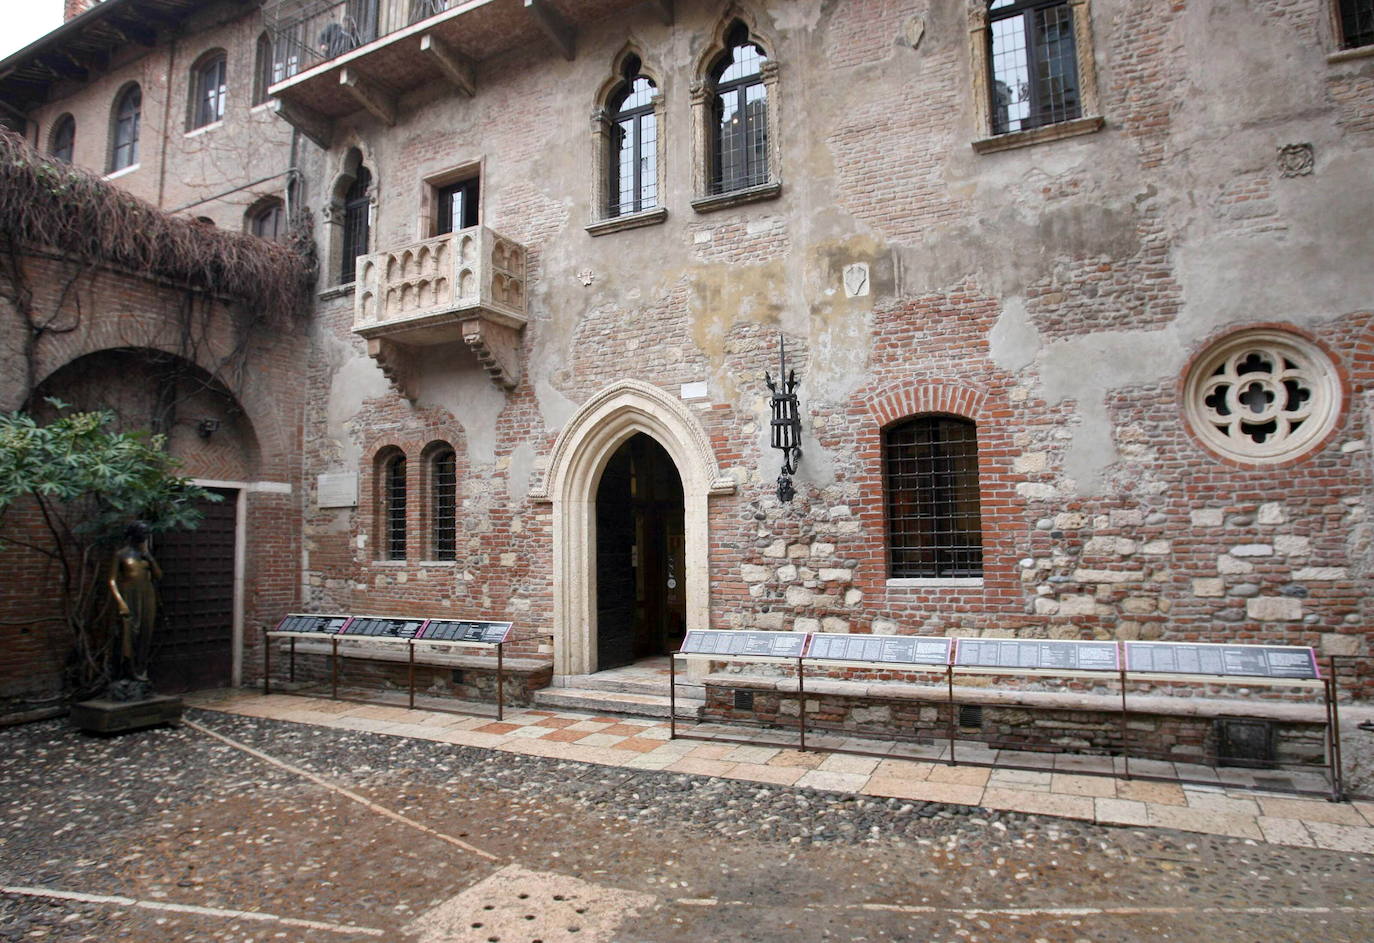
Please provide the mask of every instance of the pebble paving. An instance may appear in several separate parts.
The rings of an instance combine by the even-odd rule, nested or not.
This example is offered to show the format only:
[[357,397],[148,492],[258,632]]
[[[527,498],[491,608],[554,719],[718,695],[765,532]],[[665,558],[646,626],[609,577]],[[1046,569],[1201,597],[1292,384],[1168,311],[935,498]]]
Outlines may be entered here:
[[[0,894],[0,941],[331,941],[415,939],[411,922],[496,872],[505,862],[638,893],[658,902],[623,922],[613,939],[626,941],[779,940],[1119,941],[1192,939],[1365,941],[1374,937],[1374,884],[1369,856],[1154,829],[1130,829],[1010,812],[587,764],[400,737],[192,710],[195,722],[340,785],[417,823],[490,851],[502,861],[487,862],[309,780],[184,726],[104,739],[84,737],[59,720],[0,730],[0,883],[172,904],[176,910]],[[530,942],[579,939],[573,926],[546,926],[532,905]],[[186,908],[259,911],[267,917],[245,920]],[[484,940],[479,913],[459,940]]]

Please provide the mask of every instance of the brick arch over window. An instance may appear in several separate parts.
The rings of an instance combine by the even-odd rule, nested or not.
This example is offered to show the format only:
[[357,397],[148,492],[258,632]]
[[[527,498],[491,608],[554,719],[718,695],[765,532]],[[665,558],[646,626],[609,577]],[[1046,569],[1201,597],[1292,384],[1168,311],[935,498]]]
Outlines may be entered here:
[[619,446],[639,431],[656,440],[669,454],[681,478],[684,492],[686,621],[687,630],[709,628],[709,579],[708,500],[713,496],[735,493],[735,481],[721,474],[710,441],[696,416],[672,395],[643,381],[628,380],[609,386],[588,400],[566,424],[555,443],[546,477],[531,493],[531,500],[553,504],[555,673],[584,674],[594,666],[597,646],[595,560],[588,548],[595,546],[595,498],[602,471]]
[[903,386],[878,392],[868,399],[867,407],[879,429],[905,418],[925,413],[942,413],[964,417],[977,422],[983,419],[987,392],[977,387],[950,383],[936,383]]

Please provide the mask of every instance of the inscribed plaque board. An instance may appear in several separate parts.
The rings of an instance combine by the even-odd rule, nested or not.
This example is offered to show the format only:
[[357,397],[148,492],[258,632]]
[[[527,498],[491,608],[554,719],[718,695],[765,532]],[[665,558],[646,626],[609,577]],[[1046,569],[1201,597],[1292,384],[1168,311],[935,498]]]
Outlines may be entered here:
[[958,638],[955,666],[1031,670],[1119,671],[1118,646],[1113,642],[1059,640],[981,638]]
[[349,622],[352,617],[344,615],[289,614],[283,618],[273,631],[277,632],[309,634],[332,635],[338,634]]
[[808,635],[803,633],[738,631],[732,630],[692,630],[686,634],[679,654],[707,654],[727,656],[755,656],[789,658],[802,657]]
[[811,637],[806,657],[821,660],[836,660],[945,667],[949,662],[951,639],[940,637],[815,633]]
[[1207,643],[1135,642],[1125,642],[1127,669],[1132,672],[1307,680],[1320,678],[1314,650],[1308,647],[1284,646],[1234,645]]
[[417,639],[423,641],[471,642],[477,643],[496,644],[505,641],[511,629],[512,622],[495,622],[452,620],[431,620]]
[[398,618],[367,616],[356,616],[342,634],[349,637],[362,637],[408,639],[413,638],[424,625],[427,620],[423,618]]

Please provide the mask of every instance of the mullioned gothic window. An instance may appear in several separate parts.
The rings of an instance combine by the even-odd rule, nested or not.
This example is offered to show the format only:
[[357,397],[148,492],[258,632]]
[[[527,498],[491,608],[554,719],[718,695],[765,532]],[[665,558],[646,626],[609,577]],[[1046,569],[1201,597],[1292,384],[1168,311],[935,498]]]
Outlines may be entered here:
[[342,238],[342,256],[340,272],[340,283],[345,284],[355,281],[357,257],[369,251],[371,204],[370,188],[371,184],[371,174],[365,166],[359,164],[353,180],[343,195],[342,216],[343,227]]
[[616,57],[611,76],[602,85],[592,117],[593,157],[593,205],[595,220],[586,230],[595,235],[661,222],[668,215],[662,204],[663,187],[665,102],[657,81],[645,68],[639,55],[628,48]]
[[970,420],[948,415],[927,415],[908,419],[883,431],[883,464],[890,578],[981,578],[983,562],[976,425]]

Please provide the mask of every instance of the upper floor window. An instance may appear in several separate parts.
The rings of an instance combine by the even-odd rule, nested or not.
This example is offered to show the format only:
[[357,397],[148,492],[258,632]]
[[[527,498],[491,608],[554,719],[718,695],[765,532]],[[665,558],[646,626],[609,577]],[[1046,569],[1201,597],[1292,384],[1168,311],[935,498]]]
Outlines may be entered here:
[[285,211],[282,202],[276,199],[268,199],[254,206],[248,213],[248,228],[251,234],[271,241],[282,241],[286,234]]
[[472,177],[467,179],[439,187],[435,190],[436,206],[434,235],[439,235],[476,226],[479,222],[480,177]]
[[192,70],[192,98],[188,129],[200,128],[221,120],[224,116],[227,93],[227,59],[224,51],[215,51],[204,56]]
[[769,183],[769,153],[768,96],[762,69],[768,60],[762,48],[750,40],[748,31],[743,23],[734,23],[726,37],[727,51],[720,57],[710,75],[713,96],[710,132],[712,138],[710,192],[719,194]]
[[430,473],[431,553],[434,560],[451,561],[456,559],[457,530],[456,525],[456,454],[452,448],[442,447],[433,453],[430,459]]
[[889,555],[889,575],[893,578],[953,578],[982,576],[982,547],[976,426],[972,421],[952,416],[930,415],[907,420],[885,430],[883,439],[884,475]]
[[74,151],[75,123],[73,116],[69,114],[63,114],[55,123],[50,134],[49,143],[49,154],[53,159],[67,163],[72,163]]
[[343,215],[342,252],[340,283],[345,284],[355,281],[357,257],[368,252],[370,236],[370,196],[371,176],[367,168],[360,164],[357,168],[354,178],[343,196]]
[[110,172],[122,170],[137,164],[139,159],[139,138],[141,114],[141,88],[136,84],[130,84],[117,98],[113,112],[111,157],[109,163]]
[[1374,0],[1339,0],[1339,19],[1341,35],[1342,48],[1354,48],[1374,44]]
[[1082,115],[1073,14],[1069,0],[992,0],[989,4],[988,30],[992,132],[996,134],[1026,130],[1078,118]]
[[611,151],[607,164],[610,175],[607,215],[613,217],[650,210],[658,205],[658,127],[655,106],[657,88],[649,78],[639,74],[640,63],[637,57],[631,56],[626,59],[626,81],[609,102],[612,125],[609,146]]

